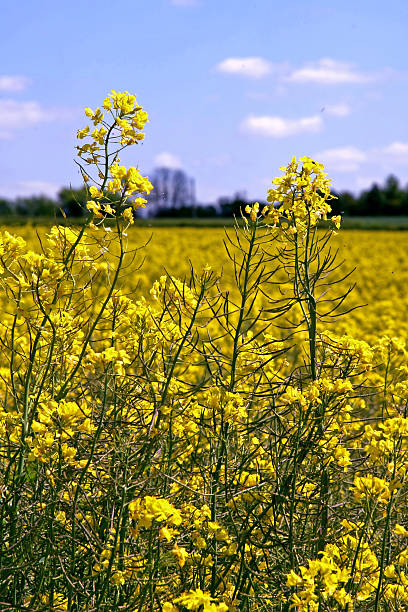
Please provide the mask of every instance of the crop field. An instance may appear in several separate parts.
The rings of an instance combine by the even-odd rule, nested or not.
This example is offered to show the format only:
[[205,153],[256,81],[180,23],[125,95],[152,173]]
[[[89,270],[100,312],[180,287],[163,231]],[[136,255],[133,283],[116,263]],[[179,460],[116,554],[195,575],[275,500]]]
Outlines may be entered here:
[[400,611],[408,608],[408,250],[405,232],[343,230],[323,166],[310,158],[293,159],[272,182],[265,208],[256,202],[245,207],[241,224],[226,228],[134,227],[134,210],[144,206],[152,184],[137,168],[119,166],[118,152],[142,139],[147,114],[132,95],[113,91],[96,110],[85,108],[88,125],[78,131],[78,162],[89,197],[85,222],[71,226],[0,228],[0,610],[92,612],[271,612]]
[[[337,319],[333,324],[334,329],[349,333],[353,336],[372,341],[383,335],[408,337],[408,234],[403,231],[342,230],[332,238],[332,249],[338,249],[338,263],[343,262],[338,276],[353,272],[340,286],[344,290],[355,284],[344,305],[344,309],[359,307],[348,315]],[[227,236],[234,235],[231,227],[224,228],[192,227],[130,227],[127,231],[128,246],[130,250],[146,245],[137,257],[138,262],[145,261],[139,270],[136,265],[123,276],[122,287],[137,297],[149,292],[154,282],[162,275],[167,273],[179,279],[189,278],[190,272],[190,262],[198,272],[208,264],[220,278],[220,283],[225,290],[233,290],[233,268],[224,245]],[[51,226],[26,226],[8,227],[9,231],[25,238],[30,249],[38,248],[38,236],[43,240]]]

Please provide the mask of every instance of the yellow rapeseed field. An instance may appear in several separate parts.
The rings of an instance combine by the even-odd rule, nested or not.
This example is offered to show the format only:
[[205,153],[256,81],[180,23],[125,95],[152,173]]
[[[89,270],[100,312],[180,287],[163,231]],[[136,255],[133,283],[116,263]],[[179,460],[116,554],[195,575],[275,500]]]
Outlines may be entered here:
[[[333,324],[337,331],[348,331],[350,335],[372,341],[383,335],[408,337],[408,233],[403,231],[342,230],[332,238],[332,248],[339,249],[339,262],[344,261],[337,276],[353,272],[340,286],[344,290],[355,285],[346,302],[345,309],[359,307],[345,317],[340,317]],[[221,284],[230,291],[233,287],[233,271],[224,245],[225,233],[232,235],[233,229],[189,227],[133,227],[127,229],[129,248],[133,249],[147,243],[137,260],[144,263],[141,269],[136,271],[136,265],[122,280],[122,285],[136,296],[147,294],[155,281],[166,272],[182,280],[190,274],[190,262],[198,272],[208,264],[222,277]],[[38,247],[38,235],[43,239],[50,228],[27,225],[11,230],[24,238],[31,249]]]

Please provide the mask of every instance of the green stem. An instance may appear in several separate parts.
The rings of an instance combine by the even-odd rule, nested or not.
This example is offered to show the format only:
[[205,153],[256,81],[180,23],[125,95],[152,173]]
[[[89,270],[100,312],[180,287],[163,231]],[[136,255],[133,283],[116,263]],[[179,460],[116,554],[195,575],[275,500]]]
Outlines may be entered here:
[[257,221],[255,221],[252,227],[252,231],[249,246],[248,252],[245,256],[245,268],[243,285],[241,292],[241,302],[238,321],[237,324],[234,337],[232,358],[231,365],[231,370],[229,390],[233,393],[235,386],[236,366],[239,350],[238,344],[241,333],[242,325],[244,318],[244,310],[247,299],[247,291],[249,275],[251,263],[251,259],[256,237],[256,233],[258,225]]

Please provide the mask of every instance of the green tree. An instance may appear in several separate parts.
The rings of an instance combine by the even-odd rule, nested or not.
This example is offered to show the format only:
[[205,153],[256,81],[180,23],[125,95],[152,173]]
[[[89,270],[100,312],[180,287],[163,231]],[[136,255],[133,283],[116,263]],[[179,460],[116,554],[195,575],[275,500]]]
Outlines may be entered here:
[[11,214],[12,212],[10,205],[10,204],[6,199],[0,198],[0,216],[7,216]]
[[63,188],[58,192],[58,206],[68,217],[79,217],[84,216],[87,212],[86,207],[86,203],[89,199],[86,188],[84,187],[79,189]]

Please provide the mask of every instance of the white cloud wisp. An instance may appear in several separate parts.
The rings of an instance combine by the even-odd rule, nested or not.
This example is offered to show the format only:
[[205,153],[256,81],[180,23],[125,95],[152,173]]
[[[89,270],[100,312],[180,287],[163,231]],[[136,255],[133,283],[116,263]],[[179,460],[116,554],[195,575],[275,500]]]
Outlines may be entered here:
[[232,57],[224,60],[216,65],[216,70],[223,73],[239,75],[254,79],[258,79],[264,77],[272,72],[272,64],[266,60],[260,57],[244,57],[240,58],[236,57]]
[[28,78],[20,75],[0,75],[0,92],[20,92],[24,90],[28,85],[30,81]]
[[35,101],[19,101],[12,99],[0,99],[0,139],[9,139],[13,137],[15,131],[37,125],[41,123],[70,119],[76,116],[78,112],[74,109],[64,108],[45,108]]
[[157,167],[165,167],[171,169],[180,169],[182,166],[181,160],[175,155],[171,153],[167,152],[162,152],[154,157],[154,162]]
[[273,138],[284,138],[298,134],[307,132],[311,133],[320,131],[323,123],[322,118],[318,115],[295,119],[290,119],[277,116],[259,116],[251,115],[243,121],[241,126],[242,130],[248,133]]
[[319,162],[324,164],[334,171],[345,172],[353,172],[359,170],[361,163],[367,161],[367,154],[353,146],[346,146],[337,148],[327,149],[317,153],[314,155],[314,159]]
[[355,71],[351,64],[327,58],[323,58],[316,62],[313,62],[299,69],[294,70],[286,77],[286,81],[294,83],[311,83],[327,85],[348,84],[361,84],[373,80],[369,75]]

